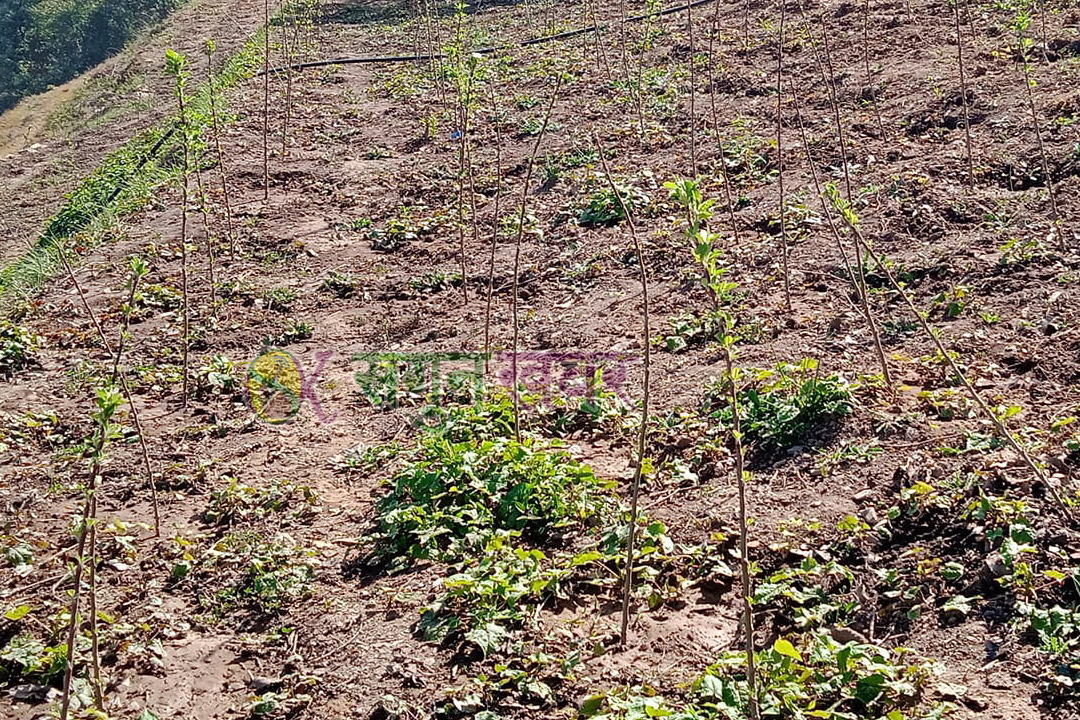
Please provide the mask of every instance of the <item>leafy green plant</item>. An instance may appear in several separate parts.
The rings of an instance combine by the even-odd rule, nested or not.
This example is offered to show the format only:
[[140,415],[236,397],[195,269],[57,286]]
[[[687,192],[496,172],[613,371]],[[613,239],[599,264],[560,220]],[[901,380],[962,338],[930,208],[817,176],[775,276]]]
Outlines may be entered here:
[[535,603],[561,594],[561,583],[571,574],[571,567],[554,565],[541,550],[516,547],[509,542],[515,533],[500,531],[491,537],[478,555],[461,570],[444,580],[445,592],[422,610],[418,630],[426,640],[442,642],[458,637],[475,645],[486,656],[495,652],[508,637],[511,631],[526,621]]
[[264,295],[267,309],[274,310],[285,313],[290,312],[298,297],[296,290],[290,287],[283,287],[270,288]]
[[434,293],[460,286],[462,281],[460,273],[437,270],[419,277],[410,279],[408,284],[413,290],[430,293]]
[[[777,639],[771,648],[758,653],[757,666],[761,675],[759,699],[762,717],[782,717],[803,720],[821,716],[820,708],[826,708],[830,717],[900,720],[915,707],[922,708],[916,716],[925,718],[942,717],[947,707],[930,703],[923,696],[936,668],[922,661],[904,662],[904,650],[889,651],[871,643],[838,643],[826,633],[812,633],[792,641],[782,637]],[[724,654],[694,685],[701,701],[715,703],[718,710],[732,718],[744,718],[748,702],[747,682],[736,674],[745,663],[742,653]]]
[[683,179],[665,184],[672,200],[684,209],[687,226],[685,234],[690,243],[693,257],[700,272],[699,284],[710,293],[711,311],[683,313],[669,321],[671,332],[662,341],[669,352],[678,352],[690,346],[724,338],[736,323],[728,311],[735,302],[737,284],[726,279],[727,268],[722,265],[722,253],[719,245],[721,237],[708,229],[708,221],[712,218],[714,199],[704,199],[697,181]]
[[607,226],[619,224],[626,220],[626,214],[623,209],[624,205],[635,217],[640,217],[652,201],[646,193],[631,185],[615,182],[622,203],[616,198],[615,191],[606,186],[599,186],[591,192],[585,204],[579,211],[577,221],[584,226]]
[[[854,407],[854,398],[851,385],[842,376],[835,374],[823,376],[819,373],[817,361],[808,358],[797,364],[780,364],[776,368],[754,371],[751,382],[739,391],[740,420],[746,441],[763,449],[784,449],[798,442],[811,439],[812,433],[823,428],[829,421],[850,414]],[[717,381],[707,389],[704,412],[727,427],[731,422],[731,405],[728,399],[729,389],[725,381]]]
[[313,336],[314,328],[311,324],[305,321],[299,321],[291,318],[285,328],[278,334],[264,339],[264,345],[275,346],[286,346],[309,339]]
[[233,525],[249,518],[260,518],[292,508],[290,516],[295,519],[311,515],[318,504],[318,496],[309,486],[299,486],[287,481],[276,481],[263,488],[256,488],[243,483],[234,477],[227,477],[227,486],[211,492],[209,504],[203,514],[203,520],[210,525]]
[[916,658],[906,659],[910,652],[899,648],[891,651],[871,643],[837,642],[824,632],[777,638],[770,648],[755,653],[760,681],[755,689],[749,688],[744,671],[747,661],[743,653],[727,651],[692,684],[685,702],[679,703],[639,688],[636,692],[592,696],[581,707],[581,716],[595,720],[646,720],[659,717],[675,720],[749,720],[754,717],[751,701],[756,699],[761,717],[803,720],[826,717],[847,720],[902,720],[915,717],[927,720],[940,720],[950,707],[929,700],[929,684],[939,667]]
[[579,463],[565,451],[526,437],[522,442],[506,438],[452,440],[453,427],[446,432],[434,434],[422,442],[418,458],[393,476],[391,493],[379,502],[379,530],[374,539],[377,554],[387,558],[420,558],[455,559],[484,546],[495,530],[516,530],[537,541],[553,540],[559,531],[603,515],[611,484],[597,478],[589,467]]
[[66,647],[63,643],[47,645],[29,634],[21,633],[10,638],[0,651],[0,682],[34,681],[50,685],[62,676],[65,666]]
[[39,337],[29,330],[6,319],[0,319],[0,375],[9,378],[16,372],[26,367],[32,362],[35,351],[40,347],[41,342]]
[[222,354],[218,353],[207,360],[205,364],[196,369],[193,379],[193,395],[204,397],[214,395],[227,395],[235,393],[238,388],[235,366],[232,360]]
[[349,449],[332,459],[332,464],[335,470],[346,475],[355,473],[364,476],[369,475],[379,469],[384,469],[402,453],[402,447],[395,441],[390,443],[368,447],[359,447]]
[[228,533],[197,558],[190,549],[185,549],[171,572],[175,583],[189,583],[196,594],[201,607],[221,618],[236,610],[247,610],[265,615],[276,613],[308,595],[318,561],[316,553],[304,547],[287,534],[280,533],[270,537],[248,530],[239,530]]
[[327,292],[341,299],[347,299],[355,297],[358,293],[360,288],[359,280],[354,276],[350,274],[337,271],[332,271],[329,276],[324,279],[319,287],[320,291]]
[[960,316],[968,305],[970,301],[966,299],[971,293],[971,288],[966,286],[959,285],[954,288],[941,292],[931,300],[934,309],[940,308],[944,318],[949,319],[954,319]]

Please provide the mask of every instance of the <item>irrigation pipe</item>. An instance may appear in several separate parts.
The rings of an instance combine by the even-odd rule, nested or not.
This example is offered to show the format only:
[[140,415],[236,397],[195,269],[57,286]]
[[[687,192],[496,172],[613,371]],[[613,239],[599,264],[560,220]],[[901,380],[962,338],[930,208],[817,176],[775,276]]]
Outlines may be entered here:
[[[429,61],[435,59],[445,59],[446,55],[442,53],[412,55],[365,57],[349,57],[318,61],[303,62],[274,68],[254,74],[252,77],[259,77],[267,73],[272,75],[287,71],[339,65]],[[595,24],[591,26],[526,40],[521,42],[481,48],[473,51],[477,54],[490,54],[516,47],[525,47],[563,40],[586,34],[608,29],[609,25]],[[163,146],[175,133],[178,127],[177,122],[158,141],[149,152],[142,157],[135,170],[116,187],[101,207],[103,209],[115,201],[127,186],[130,177],[136,173],[150,160],[156,157]],[[620,24],[626,24],[687,11],[685,10],[712,3],[717,0],[693,0],[693,2],[680,4],[674,7],[624,18]]]
[[[446,59],[447,55],[443,53],[363,57],[347,57],[325,60],[304,62],[272,68],[267,71],[260,72],[252,77],[258,77],[266,73],[273,75],[290,70],[299,70],[340,65],[430,61],[437,59]],[[582,35],[608,29],[608,25],[595,24],[591,26],[562,32],[552,35],[529,39],[521,42],[481,48],[474,50],[474,54],[490,54],[516,47],[525,47],[573,38]],[[717,0],[696,0],[666,9],[629,17],[622,20],[620,24],[626,24],[687,11],[687,9],[712,3]]]

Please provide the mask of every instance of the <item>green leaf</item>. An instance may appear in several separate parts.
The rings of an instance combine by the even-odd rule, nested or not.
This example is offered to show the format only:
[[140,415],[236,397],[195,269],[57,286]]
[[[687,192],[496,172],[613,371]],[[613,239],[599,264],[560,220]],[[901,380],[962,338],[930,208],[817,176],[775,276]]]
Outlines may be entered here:
[[707,674],[702,677],[701,684],[701,691],[706,697],[717,700],[722,700],[724,693],[724,682],[719,678],[711,674]]
[[507,630],[502,626],[495,623],[486,623],[483,625],[473,629],[466,633],[465,638],[474,643],[479,647],[485,656],[489,655],[497,649],[507,635]]
[[13,621],[18,621],[32,611],[30,605],[22,605],[12,609],[5,613],[4,617],[8,620]]
[[783,656],[789,657],[799,662],[803,662],[801,656],[792,643],[782,638],[778,638],[775,642],[773,647],[773,651]]
[[582,704],[579,710],[580,715],[584,717],[591,717],[598,714],[601,709],[603,708],[607,698],[605,694],[597,694],[586,699]]

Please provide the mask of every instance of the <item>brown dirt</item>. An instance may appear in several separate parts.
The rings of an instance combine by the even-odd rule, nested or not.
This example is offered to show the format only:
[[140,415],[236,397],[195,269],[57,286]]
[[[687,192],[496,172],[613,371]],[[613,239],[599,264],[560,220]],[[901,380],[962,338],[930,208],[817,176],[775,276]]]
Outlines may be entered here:
[[[147,623],[163,650],[163,666],[107,665],[110,705],[118,717],[135,717],[146,706],[163,718],[247,717],[254,692],[299,668],[322,677],[306,717],[369,717],[387,694],[429,709],[446,688],[464,686],[470,674],[449,651],[415,638],[416,611],[433,597],[444,573],[431,564],[397,576],[357,579],[346,572],[356,542],[369,529],[382,475],[351,479],[333,471],[330,460],[347,448],[411,437],[401,413],[376,411],[355,401],[351,352],[479,350],[483,346],[488,225],[495,216],[492,197],[480,197],[481,242],[467,238],[470,300],[454,289],[420,293],[408,281],[434,270],[457,271],[457,234],[449,223],[391,253],[377,252],[352,222],[364,218],[381,228],[401,205],[423,205],[415,220],[454,213],[456,149],[446,117],[431,140],[420,121],[439,106],[434,90],[390,98],[384,84],[407,67],[355,65],[304,72],[296,78],[287,158],[279,152],[284,79],[275,77],[270,202],[261,201],[261,84],[252,80],[229,98],[240,117],[224,136],[243,253],[220,259],[219,278],[241,288],[212,315],[203,301],[193,324],[204,332],[192,357],[223,353],[243,369],[291,317],[312,324],[313,338],[287,346],[306,369],[329,351],[318,397],[335,422],[321,423],[308,406],[287,426],[261,424],[242,402],[212,396],[181,409],[177,385],[139,392],[140,414],[161,479],[163,537],[145,538],[152,517],[135,444],[116,445],[105,477],[104,524],[120,519],[139,534],[137,565],[102,572],[103,606],[133,624]],[[991,15],[974,21],[981,34],[968,48],[977,184],[967,190],[949,9],[944,4],[911,0],[912,21],[901,3],[871,2],[870,45],[888,138],[878,137],[873,109],[864,98],[861,10],[847,2],[822,5],[829,24],[863,231],[909,278],[920,306],[955,286],[969,286],[968,310],[941,324],[946,344],[976,370],[983,395],[1024,407],[1014,424],[1042,428],[1080,406],[1080,261],[1075,252],[1044,254],[1023,265],[1002,265],[1002,247],[1010,238],[1043,239],[1049,230],[1046,194],[1024,186],[1019,168],[1038,157],[1021,82]],[[752,490],[756,558],[768,567],[778,524],[794,517],[821,519],[827,527],[867,506],[853,497],[866,488],[887,505],[897,473],[940,479],[963,467],[1001,467],[1025,477],[1006,449],[969,459],[943,458],[934,448],[982,425],[974,418],[929,421],[917,393],[942,386],[917,359],[933,352],[930,341],[904,331],[885,340],[900,390],[896,407],[869,391],[833,445],[878,441],[884,451],[869,464],[841,466],[823,478],[812,446],[757,468]],[[527,195],[544,237],[525,236],[522,347],[535,350],[640,352],[641,293],[626,227],[587,229],[559,214],[581,205],[589,170],[579,170]],[[729,246],[730,275],[748,295],[739,320],[760,325],[759,337],[739,348],[739,365],[757,368],[808,357],[850,378],[878,370],[872,345],[827,228],[813,223],[791,249],[792,311],[785,311],[775,239],[757,227],[777,206],[775,182],[762,176],[741,190],[749,204],[737,213],[743,243]],[[270,618],[211,622],[195,607],[191,589],[169,584],[178,536],[204,546],[218,537],[199,515],[226,475],[258,487],[279,478],[312,488],[322,500],[315,516],[285,523],[272,517],[256,525],[263,533],[287,532],[319,557],[313,597]],[[497,90],[509,130],[503,144],[504,213],[517,202],[532,138],[517,130],[544,108],[519,109],[514,96],[548,97],[551,85],[527,67],[568,52],[583,72],[560,96],[543,153],[586,147],[593,128],[616,155],[612,169],[661,202],[664,181],[688,173],[688,97],[683,93],[646,144],[633,139],[636,120],[596,65],[592,38],[512,52],[515,80]],[[190,5],[133,50],[95,71],[82,87],[122,66],[153,99],[148,107],[90,132],[77,130],[94,116],[81,108],[70,122],[72,145],[51,133],[40,152],[21,151],[6,159],[2,190],[19,199],[4,216],[19,238],[31,237],[71,183],[107,151],[167,111],[159,55],[172,41],[191,54],[208,34],[227,52],[260,22],[255,2],[202,1]],[[594,692],[640,682],[673,691],[738,641],[736,592],[707,597],[696,591],[682,606],[638,615],[629,649],[586,660],[560,708],[493,708],[512,717],[573,717],[577,701]],[[969,699],[955,718],[1075,718],[1073,706],[1045,708],[1030,643],[988,665],[987,644],[1010,634],[1008,625],[979,617],[951,628],[930,617],[878,639],[942,661],[945,682],[967,686]],[[0,456],[0,499],[9,510],[6,533],[41,544],[40,555],[55,557],[3,591],[4,602],[59,602],[64,596],[62,557],[73,551],[66,529],[81,497],[70,487],[84,468],[40,442],[33,452],[14,449]],[[57,278],[24,322],[47,339],[40,366],[0,385],[0,410],[13,416],[52,410],[71,439],[89,434],[90,393],[76,383],[77,362],[105,363],[69,280]],[[760,145],[774,170],[774,46],[760,27],[774,9],[753,4],[754,49],[740,52],[741,5],[721,3],[725,42],[716,85],[722,130]],[[100,318],[115,333],[127,256],[143,251],[152,259],[149,281],[179,287],[179,193],[164,189],[150,207],[127,222],[121,239],[89,252],[76,272]],[[1049,120],[1079,112],[1075,56],[1046,61],[1036,56],[1037,96],[1067,241],[1074,248],[1079,211],[1075,124]],[[650,266],[654,334],[681,310],[704,307],[674,208],[663,206],[638,222]],[[726,461],[709,480],[648,486],[642,503],[681,540],[698,542],[735,521],[735,495]],[[347,20],[320,27],[317,56],[389,54],[414,47],[408,26],[365,21],[393,3],[329,5],[326,17]],[[840,181],[828,94],[806,45],[790,47],[786,80],[798,84],[819,172]],[[698,404],[705,381],[722,373],[722,357],[713,349],[654,354],[654,411]],[[135,325],[125,364],[178,363],[176,314],[170,311]],[[618,627],[617,610],[606,604],[543,617],[551,636],[607,642]],[[493,348],[509,348],[513,243],[501,241],[496,253]],[[784,110],[785,184],[818,213],[790,102]],[[538,27],[513,3],[485,6],[476,17],[500,37],[530,37]],[[582,455],[604,476],[626,480],[630,447],[623,441],[581,442]],[[689,56],[682,18],[669,16],[647,62],[664,68]],[[496,137],[486,118],[476,129],[475,165],[481,190],[492,188]],[[714,143],[701,131],[698,150],[706,195],[723,198]],[[360,278],[359,296],[339,301],[317,288],[333,270]],[[1080,14],[1074,7],[1051,16],[1050,37],[1074,43]],[[265,306],[264,292],[289,286],[297,296],[287,314]],[[0,716],[26,718],[45,709],[2,699]],[[894,436],[875,433],[877,419],[919,417]],[[880,319],[906,319],[898,299],[876,300]],[[206,255],[196,254],[195,293],[208,298]],[[708,127],[708,89],[699,77],[697,122]],[[560,9],[560,23],[580,25],[581,7]],[[699,12],[698,42],[704,44],[712,8]],[[617,76],[617,41],[611,36],[606,54]],[[602,16],[616,17],[619,2],[600,2]],[[627,386],[636,394],[641,366],[632,366]],[[204,245],[198,214],[192,215],[194,242]],[[1009,218],[997,225],[986,217],[999,207]]]

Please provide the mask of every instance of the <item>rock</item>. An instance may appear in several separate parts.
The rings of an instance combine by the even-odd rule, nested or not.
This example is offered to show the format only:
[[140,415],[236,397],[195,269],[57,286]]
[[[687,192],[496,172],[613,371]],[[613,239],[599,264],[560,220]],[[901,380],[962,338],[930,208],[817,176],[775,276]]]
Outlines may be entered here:
[[255,692],[261,694],[281,685],[281,680],[272,678],[257,676],[251,678],[248,684]]
[[874,493],[874,489],[868,488],[857,493],[853,496],[853,500],[858,503],[868,500]]
[[994,552],[989,555],[984,561],[984,566],[987,572],[994,578],[1001,578],[1008,575],[1009,571],[1004,559],[1000,553]]
[[862,644],[866,644],[870,641],[863,634],[849,627],[833,627],[829,629],[830,638],[839,643],[856,642]]
[[22,684],[14,687],[8,691],[8,695],[16,701],[20,701],[34,703],[40,703],[46,700],[49,690],[48,686],[29,684]]
[[962,703],[971,710],[978,712],[982,712],[989,708],[989,702],[980,696],[967,695],[962,698]]
[[870,506],[863,509],[860,514],[861,519],[869,525],[872,526],[876,525],[879,519],[875,507]]
[[998,690],[1007,690],[1011,688],[1016,684],[1016,680],[1010,675],[1004,672],[996,672],[989,675],[986,681],[987,687]]

